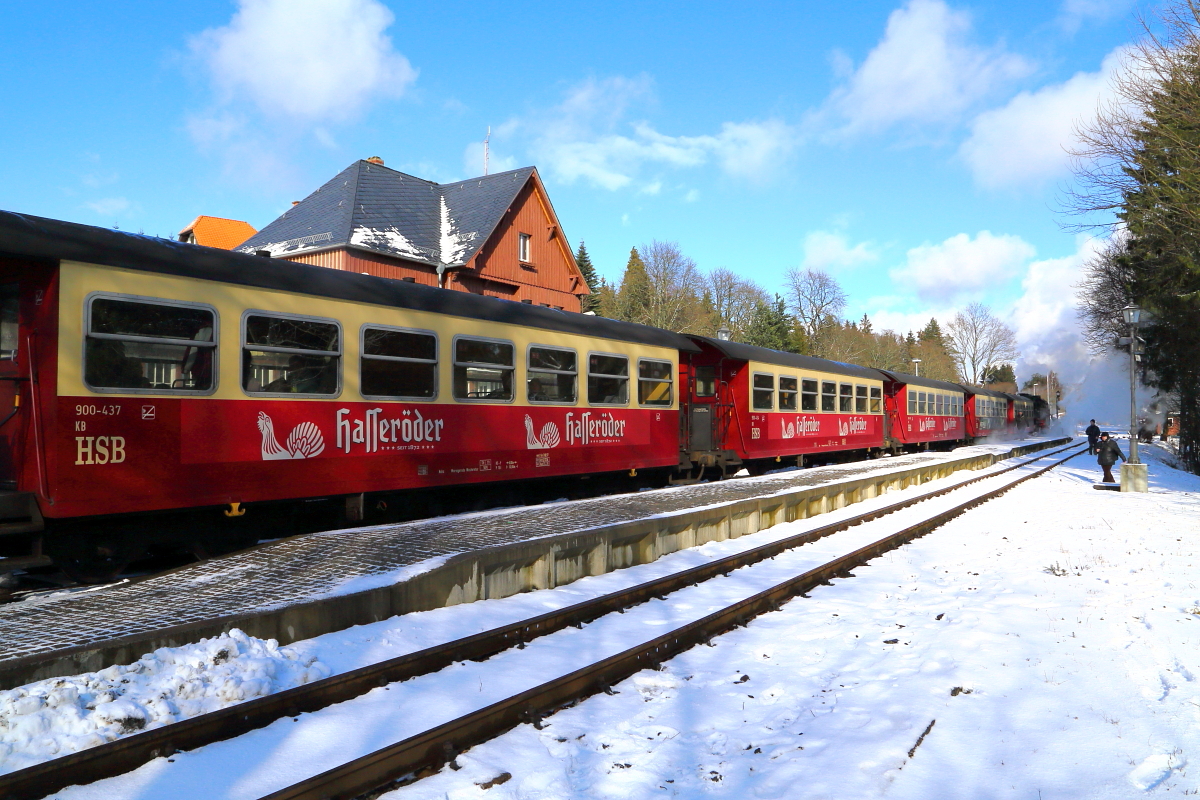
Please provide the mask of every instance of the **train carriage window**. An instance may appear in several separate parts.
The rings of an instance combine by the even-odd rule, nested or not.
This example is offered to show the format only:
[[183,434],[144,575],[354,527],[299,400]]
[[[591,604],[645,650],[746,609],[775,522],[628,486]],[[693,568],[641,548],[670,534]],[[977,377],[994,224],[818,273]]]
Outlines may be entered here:
[[433,332],[406,330],[363,325],[361,330],[360,393],[365,397],[385,399],[434,399],[437,394],[437,337]]
[[628,403],[629,359],[625,356],[591,353],[589,357],[588,372],[588,400],[589,404],[608,405],[624,405]]
[[837,383],[822,381],[822,387],[821,408],[822,412],[837,412]]
[[855,390],[855,412],[862,414],[868,413],[868,390],[866,386],[862,385],[856,385]]
[[577,396],[577,353],[573,350],[540,346],[531,346],[528,351],[526,380],[528,401],[536,403],[575,403]]
[[89,388],[99,391],[122,391],[156,393],[209,393],[215,389],[217,338],[217,311],[210,306],[162,300],[94,295],[88,301],[84,355],[84,381]]
[[853,413],[853,386],[849,384],[840,384],[839,413]]
[[638,402],[643,405],[668,406],[672,403],[672,377],[673,367],[671,362],[648,359],[643,358],[638,360]]
[[801,403],[801,410],[814,412],[818,410],[818,382],[814,379],[802,379],[801,386],[802,390]]
[[882,414],[882,387],[872,386],[870,389],[870,413],[875,414]]
[[340,326],[336,321],[299,317],[269,315],[261,313],[247,313],[243,319],[242,380],[243,390],[252,394],[299,394],[333,396],[339,393],[340,360],[342,355]]
[[945,415],[945,395],[938,394],[936,398],[936,415],[941,416]]
[[797,411],[798,380],[794,377],[784,376],[779,376],[779,411]]
[[475,400],[508,402],[513,400],[514,364],[514,346],[510,341],[456,337],[454,341],[453,380],[453,392],[456,400]]
[[927,393],[923,392],[918,392],[918,414],[923,415],[927,414]]
[[697,397],[714,397],[716,394],[716,368],[713,366],[697,366],[695,369],[695,393]]
[[753,373],[752,401],[753,410],[763,410],[770,411],[774,409],[775,375],[766,373]]
[[910,385],[907,389],[908,405],[908,413],[911,415],[916,415],[918,406],[918,393]]

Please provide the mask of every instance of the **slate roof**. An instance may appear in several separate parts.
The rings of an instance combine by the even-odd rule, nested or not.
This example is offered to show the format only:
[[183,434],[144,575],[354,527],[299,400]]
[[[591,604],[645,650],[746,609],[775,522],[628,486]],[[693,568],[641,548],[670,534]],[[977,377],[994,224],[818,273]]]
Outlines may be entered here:
[[275,258],[338,247],[349,247],[437,266],[462,266],[483,246],[535,169],[527,167],[449,184],[438,184],[360,159],[236,248],[240,252],[270,251]]

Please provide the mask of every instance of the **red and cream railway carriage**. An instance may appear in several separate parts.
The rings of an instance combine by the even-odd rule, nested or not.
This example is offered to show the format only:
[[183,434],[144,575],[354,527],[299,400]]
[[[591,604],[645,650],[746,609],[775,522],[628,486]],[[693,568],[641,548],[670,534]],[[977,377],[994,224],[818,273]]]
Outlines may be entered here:
[[1009,397],[1003,393],[973,386],[969,391],[966,405],[967,413],[966,420],[968,437],[981,438],[1000,435],[1007,432],[1009,416]]
[[884,446],[883,397],[883,375],[876,370],[724,340],[691,336],[702,352],[689,358],[690,374],[687,390],[688,460],[699,465],[720,465],[727,471],[743,463],[753,472],[773,463],[817,453],[875,451]]
[[[680,355],[699,350],[689,339],[663,330],[461,293],[41,219],[0,215],[0,296],[0,345],[8,348],[0,362],[0,402],[20,403],[0,430],[11,502],[25,502],[45,519],[46,550],[81,575],[105,572],[127,560],[137,543],[122,535],[138,515],[191,510],[183,522],[232,531],[252,523],[261,531],[272,503],[344,497],[346,517],[358,519],[399,490],[678,466],[679,406],[676,385]],[[313,514],[317,507],[292,505],[292,514]],[[90,521],[87,536],[76,535],[81,519]]]
[[966,393],[962,386],[948,382],[884,370],[886,402],[890,438],[894,441],[893,449],[946,445],[961,441],[967,438],[965,413]]

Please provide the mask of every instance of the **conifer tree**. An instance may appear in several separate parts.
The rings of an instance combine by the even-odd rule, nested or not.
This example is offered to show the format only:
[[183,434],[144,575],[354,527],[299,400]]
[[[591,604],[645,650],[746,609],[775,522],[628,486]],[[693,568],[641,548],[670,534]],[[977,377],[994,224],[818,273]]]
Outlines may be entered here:
[[581,311],[599,313],[601,301],[599,292],[601,284],[586,248],[585,244],[581,241],[575,255],[576,263],[591,294],[581,295]]
[[616,297],[616,318],[626,321],[645,324],[648,320],[651,301],[651,289],[649,277],[645,266],[636,247],[632,247],[630,255]]
[[779,351],[789,351],[790,333],[794,323],[787,313],[785,300],[777,294],[773,302],[758,302],[751,316],[746,333],[746,343]]

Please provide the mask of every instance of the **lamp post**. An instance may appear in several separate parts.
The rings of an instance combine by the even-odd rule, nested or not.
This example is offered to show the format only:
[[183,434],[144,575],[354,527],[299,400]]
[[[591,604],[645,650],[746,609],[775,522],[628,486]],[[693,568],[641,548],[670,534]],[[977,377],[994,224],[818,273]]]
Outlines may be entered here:
[[923,360],[915,357],[912,361],[914,365],[915,370],[915,374],[918,378],[920,374],[920,364]]
[[1128,460],[1121,466],[1121,476],[1120,491],[1125,492],[1148,492],[1148,466],[1140,462],[1137,443],[1138,426],[1136,396],[1136,365],[1138,354],[1138,341],[1137,332],[1142,310],[1132,304],[1122,309],[1123,320],[1130,326],[1130,335],[1129,339],[1130,353],[1129,365],[1131,418],[1130,427],[1130,454]]
[[1128,464],[1140,464],[1137,439],[1138,427],[1136,396],[1136,374],[1137,330],[1140,319],[1141,309],[1133,305],[1129,305],[1122,309],[1124,321],[1130,326],[1130,354],[1129,365],[1130,387],[1131,416],[1130,431],[1130,454]]
[[717,338],[723,341],[727,341],[731,340],[731,336],[732,332],[729,328],[723,325],[722,327],[717,330]]

